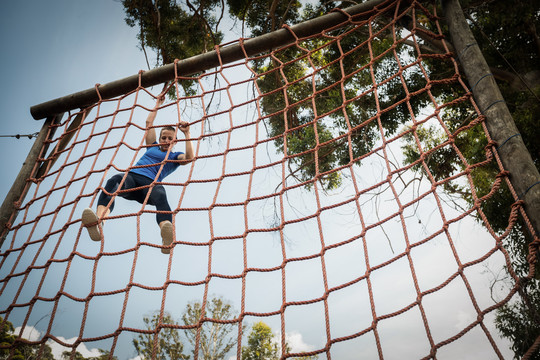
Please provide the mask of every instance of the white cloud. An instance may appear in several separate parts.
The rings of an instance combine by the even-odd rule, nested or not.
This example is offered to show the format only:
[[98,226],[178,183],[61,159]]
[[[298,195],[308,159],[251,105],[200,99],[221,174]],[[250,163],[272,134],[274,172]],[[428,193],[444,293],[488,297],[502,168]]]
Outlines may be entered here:
[[286,333],[285,336],[286,340],[290,347],[292,352],[307,352],[313,350],[312,346],[304,342],[302,334],[298,332],[293,332],[289,333]]
[[[32,341],[36,341],[40,339],[41,338],[41,334],[38,330],[31,326],[26,326],[28,327],[25,327],[22,334],[21,335],[22,338]],[[22,327],[16,327],[14,331],[14,334],[19,335],[21,328]]]
[[[87,357],[96,357],[102,354],[100,352],[97,348],[95,348],[89,350],[84,343],[81,343],[76,349],[82,356]],[[51,347],[53,355],[57,358],[61,357],[62,352],[67,351],[71,351],[71,348],[66,348],[55,342],[49,340],[47,343]],[[69,344],[75,342],[77,338],[75,337],[68,339],[58,336],[57,338],[61,341]]]
[[[29,340],[34,341],[41,339],[41,332],[33,327],[31,326],[26,326],[22,333],[22,337]],[[85,357],[95,357],[100,355],[100,351],[96,348],[88,349],[84,343],[81,343],[75,350]],[[47,343],[51,348],[54,357],[59,359],[64,351],[71,351],[71,349],[63,346],[51,340],[47,341]],[[63,338],[65,337],[58,336],[57,338],[61,341],[65,343],[71,344],[75,342],[77,338],[75,337],[68,339]],[[21,327],[17,327],[15,330],[15,334],[19,334]]]

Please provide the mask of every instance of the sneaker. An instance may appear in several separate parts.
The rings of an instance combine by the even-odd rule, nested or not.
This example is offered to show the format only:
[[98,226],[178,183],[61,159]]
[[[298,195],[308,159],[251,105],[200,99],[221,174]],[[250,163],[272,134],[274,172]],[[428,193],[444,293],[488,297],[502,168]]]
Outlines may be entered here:
[[[171,245],[173,241],[173,226],[171,222],[167,221],[161,226],[161,232],[162,242],[163,246],[167,246],[167,247]],[[161,251],[164,254],[170,254],[170,248],[162,248]]]
[[86,227],[90,237],[94,241],[99,241],[102,239],[101,228],[99,223],[99,219],[93,210],[89,208],[83,209],[82,218],[82,224]]

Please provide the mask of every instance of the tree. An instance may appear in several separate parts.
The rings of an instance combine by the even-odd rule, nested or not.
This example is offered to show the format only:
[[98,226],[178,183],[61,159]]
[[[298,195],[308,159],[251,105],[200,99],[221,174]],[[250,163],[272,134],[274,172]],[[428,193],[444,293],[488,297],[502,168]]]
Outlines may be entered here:
[[137,338],[133,340],[133,344],[139,356],[143,359],[169,359],[173,360],[182,359],[189,359],[189,355],[183,354],[183,344],[180,340],[179,332],[176,327],[178,323],[174,321],[170,314],[165,313],[161,319],[160,313],[156,313],[150,317],[144,316],[143,320],[149,333],[145,333],[139,334]]
[[[540,130],[537,125],[540,119],[540,40],[536,29],[540,24],[540,6],[538,2],[517,1],[510,4],[503,1],[471,1],[462,1],[462,6],[471,28],[517,126],[536,166],[540,167],[540,147],[538,141]],[[514,270],[521,281],[521,295],[497,310],[496,325],[501,334],[510,340],[516,358],[521,358],[540,336],[540,272],[537,266],[535,277],[526,281],[529,272],[528,253],[532,238],[520,218],[509,235],[504,240],[504,246],[508,250]],[[481,203],[481,208],[495,231],[501,235],[506,229],[511,208],[514,200],[504,182],[491,197]],[[486,160],[483,149],[487,144],[487,140],[478,127],[460,133],[454,139],[470,165]],[[437,181],[465,169],[455,152],[443,148],[433,153],[427,164],[427,168]],[[480,198],[488,194],[498,170],[493,159],[491,164],[471,172],[474,182],[474,189]],[[464,107],[455,107],[445,113],[445,123],[450,125],[450,131],[456,133],[461,125],[470,122],[472,110]],[[434,148],[448,138],[427,128],[424,133],[418,133],[421,142],[427,149]],[[446,183],[447,193],[459,195],[472,206],[474,201],[469,187]],[[420,156],[410,141],[404,149],[411,164]],[[540,359],[538,351],[532,358]],[[443,94],[449,99],[450,94]]]
[[[248,336],[248,345],[242,347],[242,360],[274,360],[280,359],[281,348],[278,341],[273,333],[271,327],[261,321],[254,324]],[[303,356],[301,357],[295,357],[292,359],[303,360],[314,360],[318,359],[318,356]],[[283,353],[288,353],[292,351],[288,343],[285,343],[285,349]]]
[[[75,352],[73,359],[76,360],[115,360],[119,359],[115,356],[110,357],[110,351],[101,349],[99,349],[99,351],[101,355],[96,357],[92,357],[86,358],[81,354],[79,352]],[[72,355],[72,351],[64,351],[61,356],[62,360],[70,360]]]
[[99,349],[99,351],[101,355],[97,357],[92,357],[88,359],[91,360],[116,360],[119,359],[115,356],[114,356],[111,357],[110,351],[101,349]]
[[[126,16],[125,21],[130,26],[139,28],[138,38],[140,42],[140,47],[144,51],[149,69],[150,65],[146,48],[154,50],[156,54],[155,66],[171,63],[176,59],[184,59],[210,50],[221,42],[223,35],[217,28],[219,21],[214,15],[214,10],[221,7],[221,1],[217,0],[194,1],[156,0],[151,1],[145,0],[122,0]],[[188,94],[193,94],[192,89],[193,82],[183,80],[180,84]],[[174,90],[169,94],[174,97]]]
[[14,333],[15,330],[12,323],[0,317],[0,359],[27,360],[41,359],[50,360],[54,360],[50,346],[46,344],[40,345],[32,345],[17,341],[17,337]]
[[[62,360],[70,360],[72,355],[72,352],[70,351],[63,351],[61,356]],[[73,360],[83,360],[85,359],[83,355],[81,353],[77,352],[76,351],[73,357]]]
[[242,360],[273,360],[281,358],[278,344],[274,339],[274,335],[271,328],[263,322],[257,322],[252,327],[247,339],[248,345],[242,347]]
[[[197,350],[200,351],[204,360],[213,360],[224,359],[226,355],[237,343],[237,339],[231,333],[235,328],[234,324],[221,322],[224,320],[228,320],[232,319],[236,316],[232,305],[222,298],[216,297],[208,301],[203,312],[201,302],[194,302],[188,304],[182,318],[184,325],[191,326],[196,325],[196,327],[187,329],[184,331],[189,343],[194,347],[192,351],[195,357]],[[199,333],[199,343],[197,348],[197,336]]]
[[[540,295],[540,291],[533,291],[524,299],[528,299],[532,304],[527,305],[523,299],[506,305],[497,311],[496,325],[503,335],[511,341],[513,350],[517,358],[522,358],[524,354],[528,351],[531,346],[531,339],[535,339],[540,332],[540,320],[537,314],[531,313],[540,302],[538,298]],[[536,350],[536,354],[532,355],[531,359],[540,359],[540,352]]]
[[147,46],[157,51],[156,65],[172,63],[175,58],[182,59],[203,53],[212,49],[214,45],[218,45],[222,39],[222,33],[216,30],[219,22],[214,15],[214,10],[222,6],[219,0],[193,1],[179,2],[172,0],[122,0],[122,4],[126,13],[126,23],[132,27],[139,27],[138,39],[144,52]]

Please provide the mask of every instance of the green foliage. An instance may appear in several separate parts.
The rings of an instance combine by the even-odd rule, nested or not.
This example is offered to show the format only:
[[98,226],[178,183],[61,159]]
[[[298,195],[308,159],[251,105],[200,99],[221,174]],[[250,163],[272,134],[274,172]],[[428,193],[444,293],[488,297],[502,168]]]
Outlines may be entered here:
[[[96,357],[92,357],[86,358],[81,354],[79,352],[75,352],[73,359],[76,360],[115,360],[119,359],[115,356],[111,356],[109,351],[101,349],[99,349],[99,351],[101,355]],[[72,351],[64,351],[61,356],[61,360],[70,360],[72,355]]]
[[[214,46],[219,44],[223,37],[222,33],[214,29],[216,28],[218,21],[213,14],[215,9],[221,6],[221,1],[213,0],[185,2],[172,0],[157,0],[153,1],[141,0],[122,0],[126,16],[125,21],[130,26],[139,28],[138,38],[142,49],[150,48],[157,53],[156,66],[172,63],[176,59],[185,59],[212,50]],[[193,81],[183,81],[179,83],[187,94],[193,95]],[[169,94],[174,97],[174,90]]]
[[[222,298],[216,297],[208,301],[203,312],[202,305],[199,301],[188,304],[182,318],[184,325],[198,325],[202,319],[207,318],[211,319],[194,328],[183,330],[189,342],[195,349],[196,345],[197,332],[200,332],[199,339],[199,348],[200,352],[199,357],[205,360],[213,360],[224,359],[227,354],[237,343],[237,338],[231,333],[235,328],[235,324],[223,323],[217,321],[233,319],[236,315],[231,304]],[[195,350],[192,352],[195,358]]]
[[[540,3],[524,1],[508,2],[499,0],[493,1],[470,1],[461,1],[477,42],[498,83],[500,90],[536,166],[540,167],[540,129],[538,125],[540,118],[540,44],[536,30],[540,25]],[[505,183],[491,192],[499,169],[486,151],[487,140],[480,125],[471,126],[473,109],[456,106],[442,111],[444,123],[450,130],[455,146],[470,166],[489,160],[488,165],[469,170],[474,186],[449,181],[443,185],[448,193],[460,196],[472,206],[474,202],[473,191],[480,197],[488,195],[479,205],[492,227],[499,235],[506,231],[511,208],[514,201]],[[540,334],[540,280],[540,267],[536,266],[536,277],[525,283],[522,292],[526,297],[515,297],[512,302],[497,310],[496,328],[512,342],[516,358],[521,358]],[[426,127],[420,127],[408,134],[408,143],[403,149],[409,163],[417,162],[417,169],[432,175],[436,181],[468,169],[456,150],[449,146],[436,148],[450,139],[449,134]],[[526,277],[529,271],[528,254],[531,237],[520,219],[504,240],[504,247],[508,250],[514,270],[519,277]],[[445,102],[463,95],[450,89],[438,95]],[[427,157],[422,158],[415,137],[425,153],[430,152]],[[540,358],[537,352],[535,359]]]
[[161,58],[162,64],[171,63],[175,58],[183,59],[200,54],[212,49],[214,45],[219,44],[222,38],[221,32],[213,32],[217,21],[211,12],[222,3],[216,0],[208,0],[203,2],[193,1],[191,11],[195,8],[199,11],[195,13],[183,8],[183,2],[177,2],[173,0],[158,0],[154,1],[136,0],[122,0],[126,15],[126,23],[133,27],[138,26],[140,30],[138,37],[142,46],[147,46],[156,50]]
[[[540,135],[538,124],[540,117],[540,103],[537,98],[540,94],[540,77],[535,77],[540,71],[540,49],[535,41],[538,35],[530,33],[532,28],[540,26],[540,3],[519,1],[511,3],[500,1],[463,1],[463,7],[470,20],[471,28],[486,60],[492,70],[517,126],[534,162],[540,166],[540,149],[538,139]],[[445,186],[448,192],[458,194],[472,205],[473,199],[472,194],[473,190],[480,198],[490,193],[499,168],[485,149],[488,143],[481,124],[472,124],[476,117],[471,106],[453,105],[441,111],[443,123],[448,129],[448,133],[443,132],[440,127],[418,126],[408,133],[404,153],[409,163],[419,162],[416,169],[430,173],[438,181],[467,169],[467,164],[473,167],[471,171],[474,187],[467,186]],[[496,232],[501,233],[506,230],[511,205],[514,201],[504,183],[490,197],[481,203],[481,207]],[[513,253],[514,264],[519,276],[525,276],[528,271],[528,265],[523,255],[527,253],[528,233],[523,230],[522,224],[518,224],[505,245]],[[463,91],[451,87],[437,95],[440,102],[447,102],[464,95]],[[451,140],[455,143],[454,149],[440,146]],[[490,162],[485,166],[475,168],[473,166],[486,161]],[[536,80],[527,87],[522,81]],[[421,158],[420,149],[429,156]],[[428,69],[431,77],[434,69]],[[455,150],[458,149],[463,158]]]
[[299,0],[286,1],[250,0],[227,0],[227,4],[229,8],[229,12],[232,16],[244,21],[254,37],[255,36],[261,35],[281,28],[283,24],[295,24],[300,20],[299,11],[302,6]]
[[[5,346],[12,346],[16,338],[13,334],[14,328],[11,322],[7,321],[4,321],[4,319],[0,318],[0,345]],[[8,357],[10,353],[10,348],[0,348],[0,357],[3,359]],[[16,350],[16,355],[20,355],[20,351]]]
[[40,345],[31,345],[20,342],[17,341],[17,337],[14,333],[14,328],[12,323],[0,317],[0,345],[2,346],[0,349],[0,359],[27,360],[41,359],[50,360],[54,360],[50,346],[46,344]]
[[[203,319],[208,318],[212,320],[206,320],[199,326],[192,328],[185,329],[184,333],[189,343],[193,348],[192,352],[195,357],[206,360],[215,360],[224,359],[227,354],[237,343],[236,337],[230,334],[234,328],[234,324],[223,323],[220,321],[235,318],[234,310],[228,302],[221,298],[213,298],[207,303],[204,313],[200,302],[194,302],[187,305],[182,318],[184,325],[190,326],[197,325]],[[144,317],[143,320],[150,333],[140,334],[133,340],[133,344],[139,356],[143,359],[190,359],[189,355],[183,354],[184,346],[180,338],[179,324],[167,313],[163,314],[163,319],[159,322],[159,313],[155,313],[152,317]],[[199,330],[199,354],[195,354],[196,341]]]
[[[336,169],[340,166],[352,164],[360,165],[361,158],[372,150],[386,138],[396,135],[402,126],[409,121],[412,113],[417,113],[432,102],[426,89],[427,81],[422,69],[430,71],[430,80],[444,80],[454,75],[452,65],[448,59],[424,58],[421,67],[406,64],[417,57],[412,48],[402,43],[394,43],[392,27],[387,26],[387,20],[384,16],[371,23],[372,31],[377,36],[371,37],[367,27],[347,27],[327,32],[328,37],[314,40],[308,40],[274,53],[271,59],[257,60],[252,63],[253,69],[261,75],[256,84],[264,95],[261,104],[270,126],[270,135],[274,137],[277,147],[289,157],[292,175],[309,187],[318,180],[326,190],[337,189],[341,184],[340,174]],[[307,6],[299,19],[304,20],[326,13],[343,4],[331,1]],[[248,26],[257,23],[254,34],[259,34],[267,22],[267,18],[273,15],[247,10],[247,14],[233,11],[237,16],[249,17]],[[441,96],[449,87],[445,82],[437,84],[433,81],[430,85],[431,96]],[[370,47],[366,46],[368,39]]]
[[[70,360],[71,358],[72,352],[70,351],[64,351],[61,356],[61,359],[64,360]],[[73,355],[73,360],[85,360],[84,356],[78,352],[75,352],[74,357]]]
[[[281,355],[280,347],[278,341],[275,337],[270,326],[261,321],[254,324],[253,325],[247,339],[247,346],[242,346],[242,360],[275,360],[280,359]],[[299,357],[295,357],[292,359],[303,360],[317,360],[319,356],[303,356]],[[286,343],[283,353],[289,353],[291,350],[290,345]]]
[[263,322],[257,322],[252,327],[251,331],[248,336],[248,345],[243,347],[242,348],[242,360],[276,360],[280,358],[280,354],[279,347],[276,341],[274,341],[274,336],[270,327]]
[[111,357],[110,351],[101,349],[99,349],[99,351],[101,355],[97,357],[90,358],[90,360],[116,360],[119,359],[115,356],[114,356]]
[[538,140],[540,130],[537,125],[540,119],[540,46],[538,30],[540,26],[540,3],[533,1],[523,1],[507,2],[499,0],[479,3],[470,0],[463,3],[464,11],[471,20],[471,28],[486,60],[493,70],[503,96],[511,112],[524,141],[531,154],[536,165],[540,167],[540,144]]
[[180,340],[180,334],[176,327],[179,323],[175,322],[169,313],[164,313],[160,322],[160,314],[156,313],[150,317],[145,316],[143,320],[147,329],[151,333],[142,333],[138,335],[136,339],[133,339],[133,344],[139,356],[143,359],[185,359],[189,359],[189,355],[183,354],[183,344]]
[[[531,291],[527,294],[528,300],[532,303],[526,304],[521,297],[517,302],[507,304],[498,310],[495,323],[498,329],[501,331],[502,335],[510,340],[512,344],[512,349],[515,355],[515,359],[521,359],[532,345],[534,341],[540,334],[540,318],[537,311],[534,311],[534,304],[540,304],[540,291],[537,287],[531,287]],[[540,351],[536,351],[530,358],[532,360],[540,360]]]

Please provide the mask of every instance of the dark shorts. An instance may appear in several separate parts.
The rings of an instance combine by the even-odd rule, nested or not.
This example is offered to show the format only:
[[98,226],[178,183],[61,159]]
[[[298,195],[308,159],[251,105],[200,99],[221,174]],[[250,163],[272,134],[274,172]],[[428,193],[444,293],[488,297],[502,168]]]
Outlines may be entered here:
[[[146,198],[149,191],[150,193],[147,203],[156,207],[157,212],[156,217],[158,224],[163,221],[168,220],[172,222],[172,215],[170,206],[169,206],[165,189],[162,185],[152,185],[153,180],[145,176],[136,173],[128,172],[125,180],[121,188],[122,191],[116,195],[129,200],[134,200],[142,204]],[[125,174],[118,174],[111,177],[107,182],[104,189],[101,193],[98,199],[98,205],[107,206],[112,199],[112,195],[116,192]],[[114,200],[110,206],[111,213],[114,208]]]

